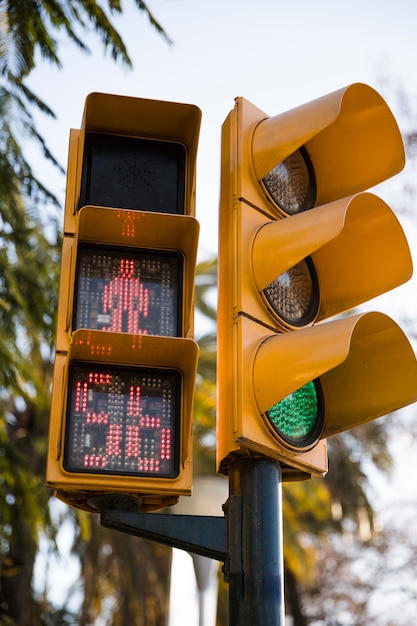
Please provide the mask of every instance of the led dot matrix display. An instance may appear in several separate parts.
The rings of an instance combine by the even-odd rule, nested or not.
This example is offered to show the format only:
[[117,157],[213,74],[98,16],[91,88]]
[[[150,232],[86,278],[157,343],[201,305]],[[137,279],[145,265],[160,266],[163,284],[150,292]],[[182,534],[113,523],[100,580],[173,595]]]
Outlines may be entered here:
[[78,266],[74,305],[74,330],[81,328],[106,331],[167,336],[181,336],[181,296],[179,287],[182,283],[182,255],[170,254],[163,255],[128,249],[84,245],[79,247],[78,258]]
[[157,370],[149,371],[124,367],[108,369],[104,367],[80,364],[71,367],[67,419],[67,447],[64,465],[67,471],[167,477],[172,478],[178,475],[178,451],[175,447],[179,396],[181,380],[178,372]]

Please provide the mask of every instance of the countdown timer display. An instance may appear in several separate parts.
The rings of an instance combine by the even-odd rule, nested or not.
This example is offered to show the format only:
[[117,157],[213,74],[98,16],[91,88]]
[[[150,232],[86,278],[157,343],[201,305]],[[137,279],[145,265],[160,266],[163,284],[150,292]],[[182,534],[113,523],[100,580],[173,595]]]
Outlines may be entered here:
[[179,440],[178,408],[180,398],[181,376],[177,371],[121,367],[109,369],[98,365],[73,364],[70,369],[64,468],[70,472],[85,472],[101,474],[116,474],[175,478],[179,472],[179,451],[174,443]]

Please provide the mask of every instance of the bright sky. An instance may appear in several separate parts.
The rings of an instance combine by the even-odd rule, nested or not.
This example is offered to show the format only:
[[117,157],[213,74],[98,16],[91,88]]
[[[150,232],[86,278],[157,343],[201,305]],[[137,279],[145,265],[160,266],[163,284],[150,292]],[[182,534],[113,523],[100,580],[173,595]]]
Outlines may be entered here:
[[[416,96],[417,40],[417,0],[291,0],[285,3],[277,0],[148,0],[149,7],[174,41],[171,47],[149,26],[145,15],[134,9],[133,0],[125,0],[126,15],[115,22],[127,45],[134,67],[133,71],[124,70],[103,54],[97,38],[92,34],[85,41],[93,51],[89,57],[80,53],[63,36],[60,51],[63,69],[57,70],[42,62],[29,81],[35,92],[51,106],[58,116],[57,122],[38,117],[38,125],[54,153],[66,167],[69,128],[79,128],[86,94],[95,91],[197,104],[202,110],[203,117],[198,160],[197,196],[197,215],[201,224],[201,258],[217,251],[217,219],[219,187],[221,125],[233,105],[235,96],[244,96],[271,116],[354,82],[365,82],[377,88],[397,114],[393,94],[398,83],[412,95]],[[39,171],[44,180],[63,198],[66,180],[52,172],[39,160]],[[381,87],[379,79],[386,79],[387,83]]]
[[[66,165],[69,127],[79,128],[86,94],[95,91],[197,104],[202,110],[203,116],[198,162],[197,215],[201,223],[201,255],[217,250],[217,220],[221,125],[233,105],[235,96],[244,96],[271,116],[354,82],[366,82],[380,91],[378,81],[382,76],[393,86],[399,81],[412,93],[416,91],[417,43],[416,37],[417,3],[413,0],[314,0],[292,0],[286,3],[276,0],[150,0],[148,5],[175,43],[169,47],[149,24],[145,15],[134,8],[133,0],[125,0],[126,15],[116,23],[127,45],[134,67],[133,71],[125,70],[111,60],[109,54],[104,57],[97,38],[92,34],[85,40],[94,53],[85,56],[63,37],[60,52],[63,62],[62,70],[53,69],[46,63],[40,64],[31,81],[32,88],[56,111],[58,121],[39,119],[39,124],[55,154]],[[53,184],[57,192],[64,193],[65,180],[59,177]]]

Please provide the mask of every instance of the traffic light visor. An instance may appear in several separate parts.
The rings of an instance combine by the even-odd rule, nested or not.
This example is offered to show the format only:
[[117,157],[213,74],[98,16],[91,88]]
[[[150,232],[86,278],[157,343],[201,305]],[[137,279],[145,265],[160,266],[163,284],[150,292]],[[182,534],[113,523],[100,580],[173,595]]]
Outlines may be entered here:
[[[287,403],[292,400],[294,392],[302,398],[307,397],[305,405],[301,400],[297,405],[299,423],[313,423],[314,410],[311,406],[312,389],[304,388],[318,379],[322,391],[323,411],[322,430],[316,429],[316,441],[366,422],[417,401],[417,362],[411,346],[403,332],[393,320],[381,313],[366,313],[321,324],[292,333],[278,334],[261,342],[253,360],[253,388],[259,412],[265,416],[266,424],[270,427],[270,413],[285,412]],[[314,434],[314,426],[309,431]]]
[[[400,223],[391,209],[379,197],[369,193],[360,193],[285,219],[264,221],[259,228],[255,210],[247,206],[241,208],[246,222],[255,232],[251,244],[250,265],[258,292],[263,299],[267,298],[270,311],[273,294],[277,298],[282,291],[286,299],[292,293],[300,303],[307,302],[307,265],[311,279],[312,291],[310,321],[321,320],[343,312],[406,282],[412,276],[412,262],[409,246]],[[284,314],[283,304],[275,308],[275,313],[285,326],[290,328],[308,324],[308,316],[300,316],[300,323]],[[282,295],[282,303],[288,302]]]
[[[282,193],[275,193],[275,186],[269,182],[276,172],[278,180],[286,179],[287,164],[294,162],[291,181],[287,180],[286,187],[293,189],[293,193],[305,198],[309,195],[297,189],[308,188],[305,182],[311,162],[316,188],[315,205],[324,204],[369,188],[396,174],[404,167],[405,157],[403,142],[397,123],[388,106],[379,94],[369,86],[357,83],[286,112],[273,117],[265,117],[254,127],[251,148],[253,167],[257,179],[266,191],[278,213],[285,215],[315,206],[310,200],[297,204],[300,208],[295,211]],[[301,167],[300,148],[309,155]]]

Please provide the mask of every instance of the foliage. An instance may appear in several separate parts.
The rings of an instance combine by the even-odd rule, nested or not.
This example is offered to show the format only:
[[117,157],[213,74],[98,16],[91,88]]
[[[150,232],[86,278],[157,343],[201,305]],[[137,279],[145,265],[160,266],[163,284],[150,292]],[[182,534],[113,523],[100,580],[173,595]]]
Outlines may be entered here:
[[87,626],[93,623],[99,618],[107,624],[114,626],[122,626],[127,623],[134,623],[138,626],[165,624],[168,605],[167,591],[169,583],[170,562],[171,556],[170,551],[167,547],[102,528],[97,517],[77,512],[77,518],[84,516],[90,532],[87,537],[76,536],[74,544],[74,551],[78,556],[82,565],[81,576],[81,588],[75,588],[73,592],[82,591],[83,600],[76,626]]
[[[58,47],[58,42],[54,35],[62,30],[74,45],[85,52],[89,52],[85,40],[90,28],[100,37],[105,49],[109,49],[113,61],[121,61],[131,67],[131,59],[120,35],[114,27],[105,10],[100,2],[88,0],[44,0],[40,3],[29,0],[0,0],[0,70],[2,75],[7,74],[9,81],[20,81],[30,73],[35,67],[38,56],[61,68]],[[149,9],[146,3],[141,0],[135,0],[136,7],[146,14],[151,24],[167,42],[171,41],[164,30]],[[112,16],[123,13],[121,0],[107,0],[107,9]]]
[[[74,527],[73,554],[80,562],[80,579],[68,593],[68,602],[59,608],[52,606],[46,589],[36,595],[33,591],[33,569],[41,538],[51,553],[56,551],[56,535],[65,518],[51,516],[50,493],[43,487],[58,278],[60,241],[59,230],[49,208],[58,206],[55,198],[35,175],[21,148],[22,138],[33,140],[46,158],[59,167],[35,126],[31,112],[34,108],[52,117],[54,112],[24,84],[40,57],[60,68],[59,45],[61,34],[86,53],[89,29],[98,35],[113,59],[131,66],[129,55],[109,16],[122,13],[122,0],[41,0],[0,0],[0,354],[2,366],[0,377],[0,623],[25,626],[88,625],[100,618],[107,625],[134,623],[138,626],[165,624],[170,555],[170,549],[100,528],[96,517],[66,508],[64,516]],[[390,421],[370,424],[329,442],[330,473],[326,479],[284,485],[283,497],[287,605],[294,618],[294,626],[374,623],[401,626],[413,620],[409,613],[378,615],[378,587],[389,590],[387,577],[393,570],[398,587],[394,590],[402,605],[416,599],[416,588],[404,589],[402,571],[415,572],[413,556],[417,547],[398,517],[387,518],[387,525],[402,548],[397,550],[388,532],[382,532],[369,492],[369,467],[389,473],[391,465],[388,444]],[[216,286],[216,259],[199,263],[196,285],[200,355],[195,402],[195,469],[198,474],[214,473],[215,384],[215,307],[212,296]],[[135,0],[136,6],[169,44],[169,38],[143,1]],[[417,133],[412,123],[405,134],[409,155],[415,155]],[[74,616],[69,602],[82,594],[80,613]],[[415,182],[405,188],[405,199],[415,198]],[[406,522],[412,527],[414,509],[409,508]],[[402,93],[403,110],[407,113],[409,104]]]
[[[62,171],[36,128],[32,114],[34,109],[53,117],[49,107],[25,85],[25,81],[40,57],[60,67],[58,33],[64,32],[71,42],[87,52],[84,35],[90,28],[98,34],[114,60],[132,65],[124,44],[100,3],[93,0],[66,1],[0,0],[0,355],[2,364],[0,378],[0,623],[24,626],[46,624],[86,624],[103,610],[110,623],[161,624],[165,622],[167,577],[169,560],[167,551],[115,537],[109,551],[96,522],[78,515],[74,548],[83,562],[82,581],[84,596],[81,622],[65,607],[57,609],[51,605],[46,592],[37,597],[32,590],[34,561],[41,541],[47,550],[56,550],[55,537],[61,521],[51,519],[49,503],[51,493],[44,488],[46,444],[55,326],[60,249],[60,236],[56,218],[57,200],[36,177],[22,150],[22,141],[32,140],[46,158]],[[137,600],[133,607],[124,595],[116,592],[121,584],[134,589],[140,577],[144,583],[136,593]],[[144,2],[136,0],[136,6],[165,39],[169,39]],[[90,581],[96,557],[105,569],[98,579],[97,589]],[[120,0],[108,0],[107,9],[113,15],[123,12]],[[103,605],[103,596],[110,588],[115,602],[112,610]],[[151,567],[143,567],[144,560],[153,562]]]
[[196,308],[199,318],[202,322],[203,331],[198,340],[200,350],[197,380],[194,402],[194,471],[196,475],[214,474],[215,439],[214,435],[216,415],[216,334],[215,329],[216,311],[214,306],[211,302],[217,283],[217,264],[216,259],[208,259],[198,264],[197,271],[195,293]]
[[[51,359],[54,336],[59,239],[54,224],[43,222],[35,207],[41,199],[54,199],[36,180],[23,156],[18,140],[12,131],[13,109],[10,94],[0,90],[1,125],[0,130],[0,320],[0,352],[2,363],[0,374],[0,471],[2,488],[0,492],[0,508],[2,523],[0,531],[0,616],[4,613],[23,623],[25,619],[33,620],[34,602],[28,601],[25,606],[19,601],[30,585],[32,567],[41,533],[53,539],[54,533],[48,513],[48,495],[43,485],[46,430],[51,376]],[[44,233],[49,226],[49,239]],[[27,119],[23,119],[23,126],[27,127]]]

